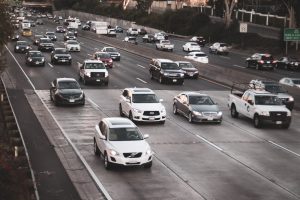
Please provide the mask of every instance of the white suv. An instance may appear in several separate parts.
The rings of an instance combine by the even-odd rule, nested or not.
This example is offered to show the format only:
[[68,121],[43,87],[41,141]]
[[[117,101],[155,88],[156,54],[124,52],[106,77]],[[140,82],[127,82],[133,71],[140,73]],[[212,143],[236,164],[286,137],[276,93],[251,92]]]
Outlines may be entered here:
[[148,143],[145,139],[149,137],[147,134],[143,135],[138,128],[133,122],[125,118],[113,117],[111,118],[104,118],[95,126],[94,145],[94,153],[98,156],[102,155],[104,158],[104,165],[106,169],[110,169],[114,163],[115,164],[126,166],[143,166],[146,168],[151,168],[152,165],[153,153]]
[[156,122],[165,123],[166,117],[166,112],[165,108],[161,103],[162,99],[159,100],[156,95],[151,89],[145,88],[125,88],[122,93],[120,97],[119,110],[121,116],[126,116],[134,122],[136,121],[151,122]]
[[127,36],[137,36],[138,34],[138,30],[135,28],[129,28],[127,31]]

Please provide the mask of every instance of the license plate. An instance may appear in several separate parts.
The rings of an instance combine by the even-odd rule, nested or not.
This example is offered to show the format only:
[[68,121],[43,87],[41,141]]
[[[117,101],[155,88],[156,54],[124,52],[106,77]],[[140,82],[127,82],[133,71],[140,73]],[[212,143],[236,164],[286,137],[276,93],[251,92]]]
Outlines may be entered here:
[[207,119],[208,121],[212,121],[213,119],[213,117],[208,117]]
[[270,63],[270,61],[267,61],[267,63]]
[[61,60],[62,62],[66,62],[66,60]]
[[39,64],[38,60],[37,62],[36,60],[36,64]]
[[282,124],[282,121],[276,121],[276,124]]
[[74,99],[70,99],[69,101],[70,103],[74,103],[76,101]]
[[149,120],[155,120],[155,118],[154,117],[150,117]]
[[177,79],[173,79],[173,82],[177,82]]
[[98,79],[95,81],[99,82],[102,80]]

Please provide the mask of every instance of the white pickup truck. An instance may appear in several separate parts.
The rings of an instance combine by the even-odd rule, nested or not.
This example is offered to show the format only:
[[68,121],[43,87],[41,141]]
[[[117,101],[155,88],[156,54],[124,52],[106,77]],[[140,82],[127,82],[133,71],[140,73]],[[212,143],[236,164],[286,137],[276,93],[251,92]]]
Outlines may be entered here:
[[260,128],[264,122],[270,122],[281,126],[281,127],[286,129],[289,128],[291,121],[291,112],[282,102],[276,95],[263,90],[248,89],[243,93],[237,92],[233,92],[233,88],[230,95],[229,93],[228,102],[228,106],[230,109],[232,118],[237,118],[240,114],[245,116],[253,120],[254,125],[256,128]]
[[174,47],[174,44],[171,44],[169,40],[161,40],[157,42],[156,45],[156,49],[160,50],[164,50],[173,51]]
[[84,82],[82,83],[85,85],[90,82],[98,83],[102,84],[101,83],[107,86],[109,81],[109,75],[107,70],[105,66],[102,62],[103,61],[95,60],[90,60],[86,59],[83,63],[78,63],[79,73],[79,79]]

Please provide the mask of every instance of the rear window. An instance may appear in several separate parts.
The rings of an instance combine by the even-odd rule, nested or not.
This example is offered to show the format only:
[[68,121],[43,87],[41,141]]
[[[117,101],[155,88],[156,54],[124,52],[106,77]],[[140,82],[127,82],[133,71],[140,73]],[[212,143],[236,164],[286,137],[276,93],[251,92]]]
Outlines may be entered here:
[[225,43],[221,44],[220,43],[220,47],[228,47],[228,44],[223,44]]
[[261,60],[264,60],[269,61],[273,60],[273,57],[271,56],[265,56],[267,55],[263,56],[262,55]]

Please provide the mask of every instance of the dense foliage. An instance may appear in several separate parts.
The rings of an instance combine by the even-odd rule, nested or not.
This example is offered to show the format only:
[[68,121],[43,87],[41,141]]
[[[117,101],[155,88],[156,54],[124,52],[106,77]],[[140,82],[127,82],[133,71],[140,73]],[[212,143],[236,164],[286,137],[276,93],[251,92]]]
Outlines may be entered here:
[[9,10],[8,7],[8,5],[2,2],[0,2],[0,49],[2,49],[3,45],[7,43],[9,36],[11,36],[13,31],[12,25],[10,23],[9,15],[7,11]]

